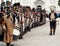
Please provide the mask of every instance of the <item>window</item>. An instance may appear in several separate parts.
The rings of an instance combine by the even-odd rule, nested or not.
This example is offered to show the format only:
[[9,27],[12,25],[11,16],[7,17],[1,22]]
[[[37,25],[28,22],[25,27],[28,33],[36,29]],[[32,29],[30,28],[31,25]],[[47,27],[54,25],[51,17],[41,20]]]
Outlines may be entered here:
[[56,1],[54,0],[50,0],[51,3],[54,3]]
[[23,0],[24,3],[29,3],[29,0]]

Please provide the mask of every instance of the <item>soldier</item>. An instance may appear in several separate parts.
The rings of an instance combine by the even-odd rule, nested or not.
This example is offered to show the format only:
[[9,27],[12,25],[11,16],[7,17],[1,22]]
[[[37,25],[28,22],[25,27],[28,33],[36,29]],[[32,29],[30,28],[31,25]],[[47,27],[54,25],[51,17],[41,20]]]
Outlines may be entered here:
[[3,15],[4,13],[4,22],[3,26],[4,30],[4,41],[6,44],[6,46],[10,46],[10,44],[13,40],[13,29],[12,20],[12,16],[9,14],[8,16],[4,11]]
[[20,8],[19,7],[18,12],[17,14],[19,19],[18,20],[20,28],[20,32],[21,32],[19,39],[23,39],[23,17],[22,12],[22,8]]
[[31,19],[32,13],[31,15],[31,10],[30,8],[28,13],[29,19],[29,23],[28,27],[29,29],[27,30],[31,31],[31,26],[30,26],[32,21],[32,17]]
[[0,41],[3,41],[4,36],[4,32],[1,30],[3,30],[2,27],[4,26],[2,26],[4,22],[4,18],[2,17],[4,16],[2,12],[0,12]]
[[15,21],[16,15],[14,11],[12,11],[13,23],[13,27],[15,27]]
[[33,19],[33,25],[31,26],[36,27],[36,15],[35,8],[32,9]]
[[39,26],[40,22],[40,16],[41,16],[40,12],[37,12],[37,26]]
[[25,11],[24,15],[24,19],[25,31],[24,31],[26,34],[27,30],[27,12]]
[[30,30],[31,18],[29,9],[27,7],[27,11],[25,13],[26,21],[25,19],[27,30],[30,31]]
[[46,12],[44,8],[42,11],[43,21],[43,23],[46,23]]
[[52,32],[54,36],[55,35],[56,25],[56,21],[57,15],[55,11],[55,8],[53,7],[51,7],[51,13],[49,13],[50,25],[50,31],[49,35],[52,35]]

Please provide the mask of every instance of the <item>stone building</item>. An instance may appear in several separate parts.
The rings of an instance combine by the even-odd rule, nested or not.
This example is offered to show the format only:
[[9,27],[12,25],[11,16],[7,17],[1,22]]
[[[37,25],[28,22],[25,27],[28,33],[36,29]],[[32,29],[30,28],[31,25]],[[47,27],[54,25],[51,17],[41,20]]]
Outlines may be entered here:
[[26,6],[31,6],[31,8],[35,7],[35,9],[37,5],[41,5],[43,9],[46,9],[46,11],[50,12],[50,8],[52,5],[56,7],[56,11],[59,12],[60,12],[60,7],[58,5],[58,0],[0,0],[0,2],[1,2],[5,1],[3,2],[9,1],[13,2],[11,3],[13,4],[17,2],[20,2],[21,5]]
[[34,3],[36,8],[38,5],[41,5],[43,9],[44,7],[45,2],[42,0],[36,0]]

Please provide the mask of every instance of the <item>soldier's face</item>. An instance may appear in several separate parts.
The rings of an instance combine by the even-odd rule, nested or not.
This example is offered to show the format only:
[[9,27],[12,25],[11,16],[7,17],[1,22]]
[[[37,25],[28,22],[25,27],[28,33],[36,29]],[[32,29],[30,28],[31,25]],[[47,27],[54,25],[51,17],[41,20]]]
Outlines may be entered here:
[[55,10],[51,10],[52,14],[54,11]]
[[53,6],[51,9],[51,12],[55,12],[53,11],[55,10]]

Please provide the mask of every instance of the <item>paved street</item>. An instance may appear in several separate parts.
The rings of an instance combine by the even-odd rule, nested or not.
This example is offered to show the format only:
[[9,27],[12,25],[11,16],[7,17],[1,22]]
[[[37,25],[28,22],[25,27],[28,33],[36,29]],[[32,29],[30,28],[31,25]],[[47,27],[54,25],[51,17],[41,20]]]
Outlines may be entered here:
[[[49,23],[48,21],[45,25],[41,26],[38,27],[31,30],[31,32],[29,32],[26,34],[25,34],[23,38],[24,38],[24,39],[16,41],[15,43],[14,41],[15,46],[60,46],[60,24],[59,26],[57,22],[57,24],[56,35],[52,36],[49,35]],[[5,44],[4,43],[0,43],[0,46],[5,46]]]

